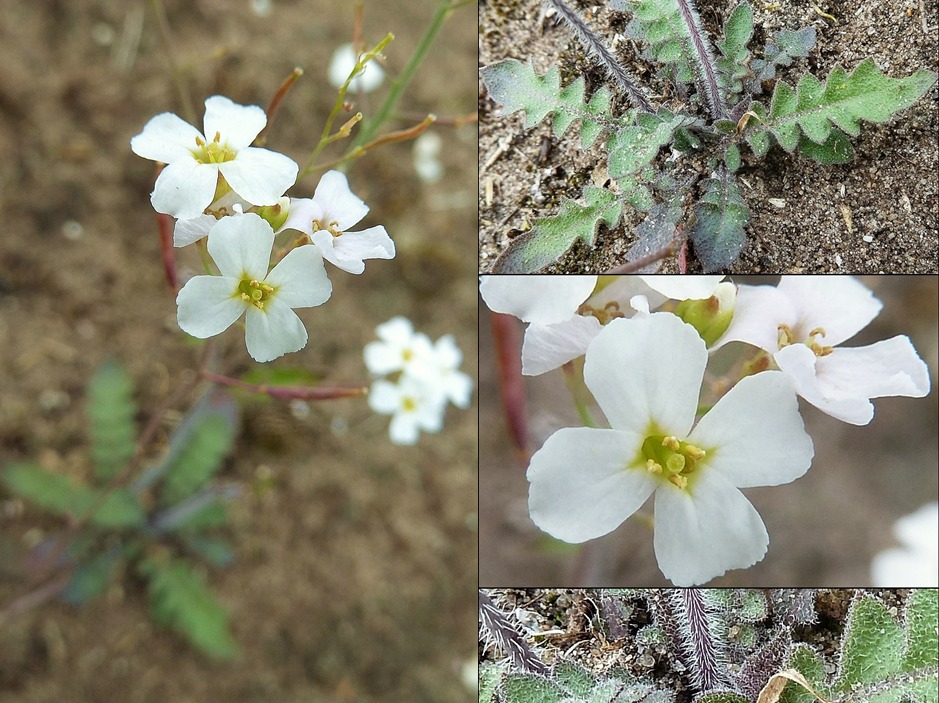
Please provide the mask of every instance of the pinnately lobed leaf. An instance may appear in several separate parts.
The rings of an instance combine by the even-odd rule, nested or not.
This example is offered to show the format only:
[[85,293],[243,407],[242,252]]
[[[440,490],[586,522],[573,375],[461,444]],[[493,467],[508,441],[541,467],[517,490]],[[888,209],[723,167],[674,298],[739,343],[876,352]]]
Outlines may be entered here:
[[622,209],[622,200],[603,188],[587,187],[582,195],[587,203],[583,205],[571,200],[565,200],[556,215],[536,220],[534,228],[514,239],[494,264],[492,273],[513,274],[532,273],[558,260],[579,237],[587,246],[592,246],[598,225],[602,222],[609,227],[614,227],[619,220]]
[[749,211],[731,174],[725,173],[716,178],[709,179],[704,195],[694,209],[696,219],[689,235],[694,245],[696,254],[706,272],[712,272],[727,267],[736,260],[745,242],[746,234],[743,228],[749,220]]
[[101,366],[89,382],[87,397],[87,411],[91,427],[91,450],[96,478],[103,482],[111,479],[133,456],[136,444],[136,430],[134,422],[135,407],[132,396],[133,387],[126,370],[116,361],[108,361]]
[[581,148],[589,148],[603,129],[606,123],[615,123],[610,113],[610,91],[604,87],[597,91],[588,103],[584,103],[584,79],[580,78],[562,89],[560,83],[560,72],[557,66],[552,67],[545,76],[537,76],[531,62],[523,63],[513,59],[507,59],[481,69],[482,78],[494,100],[503,106],[504,114],[510,114],[520,110],[525,112],[524,125],[526,129],[534,126],[552,114],[552,129],[555,136],[560,138],[574,120],[581,119]]
[[787,152],[794,152],[803,136],[817,146],[829,144],[833,125],[852,137],[859,134],[861,120],[878,123],[888,120],[897,112],[911,106],[929,90],[936,81],[936,72],[922,70],[902,79],[890,78],[883,73],[872,59],[866,59],[849,74],[839,67],[833,69],[824,85],[812,75],[803,76],[795,90],[783,81],[777,81],[768,114],[762,110],[755,110],[763,122],[754,127],[748,138],[756,153],[763,151],[764,142],[754,145],[753,136],[769,131]]

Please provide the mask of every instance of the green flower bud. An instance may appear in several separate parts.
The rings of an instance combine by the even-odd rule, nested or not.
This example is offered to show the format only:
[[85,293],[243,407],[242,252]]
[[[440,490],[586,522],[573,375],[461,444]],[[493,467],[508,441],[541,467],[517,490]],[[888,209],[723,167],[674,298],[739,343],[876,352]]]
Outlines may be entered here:
[[257,207],[255,211],[261,218],[268,222],[276,233],[285,223],[289,214],[289,198],[283,195],[275,205]]
[[701,300],[684,300],[676,306],[675,314],[685,322],[695,328],[708,347],[712,346],[726,331],[732,321],[736,290],[736,286],[729,282],[722,282],[710,298]]

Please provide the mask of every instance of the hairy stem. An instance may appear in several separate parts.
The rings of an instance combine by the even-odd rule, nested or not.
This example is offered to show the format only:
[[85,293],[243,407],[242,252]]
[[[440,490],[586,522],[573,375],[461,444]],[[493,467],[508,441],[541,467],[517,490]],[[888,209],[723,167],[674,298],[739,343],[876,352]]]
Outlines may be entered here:
[[700,91],[707,101],[712,118],[717,119],[726,117],[727,109],[718,83],[716,62],[708,39],[701,26],[700,18],[695,8],[692,0],[676,0],[682,19],[686,25],[694,52]]
[[485,629],[491,636],[497,645],[509,656],[516,667],[528,672],[542,674],[547,673],[548,668],[528,646],[525,641],[506,617],[483,591],[479,589],[479,619]]
[[595,33],[586,24],[563,0],[546,0],[546,3],[555,9],[581,43],[607,71],[635,105],[645,112],[654,113],[655,111],[624,68],[617,61]]

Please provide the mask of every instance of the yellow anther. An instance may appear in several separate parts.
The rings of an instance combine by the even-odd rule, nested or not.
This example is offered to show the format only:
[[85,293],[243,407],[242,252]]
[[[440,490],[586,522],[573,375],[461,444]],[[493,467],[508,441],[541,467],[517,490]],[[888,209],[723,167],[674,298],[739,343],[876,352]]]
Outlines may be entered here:
[[271,285],[264,283],[260,285],[260,287],[262,291],[267,292],[265,293],[270,293],[274,291],[274,289]]
[[667,479],[680,489],[684,489],[687,487],[688,481],[686,477],[681,475],[672,475]]
[[809,337],[813,337],[817,335],[822,337],[826,337],[826,333],[823,328],[817,327],[809,332]]
[[202,137],[197,135],[195,138],[196,145],[201,148],[202,147],[204,147],[206,143]]
[[702,459],[706,456],[706,451],[692,445],[686,445],[684,451],[687,456],[693,460],[698,461]]
[[665,436],[662,441],[662,446],[677,452],[680,448],[680,442],[676,437],[672,436]]
[[663,474],[663,467],[652,459],[648,459],[645,466],[648,471],[653,474]]
[[243,301],[247,302],[251,302],[251,299],[248,294],[242,292],[240,296]]
[[794,339],[794,335],[790,327],[785,324],[780,324],[778,327],[778,345],[780,349],[792,344]]
[[219,131],[217,131],[214,136],[213,141],[217,143],[220,142],[221,136]]

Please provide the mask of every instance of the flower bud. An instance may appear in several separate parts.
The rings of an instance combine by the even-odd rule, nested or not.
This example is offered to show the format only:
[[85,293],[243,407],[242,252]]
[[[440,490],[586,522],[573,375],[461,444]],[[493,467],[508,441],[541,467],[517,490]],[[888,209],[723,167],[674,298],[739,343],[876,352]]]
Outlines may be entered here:
[[274,231],[277,232],[282,228],[288,218],[290,201],[288,197],[285,196],[280,198],[275,205],[257,207],[255,211],[261,218],[268,222]]
[[733,311],[736,293],[736,286],[728,281],[719,284],[713,295],[709,298],[705,299],[681,301],[676,308],[675,314],[685,322],[695,328],[708,347],[712,346],[725,333],[733,318]]

